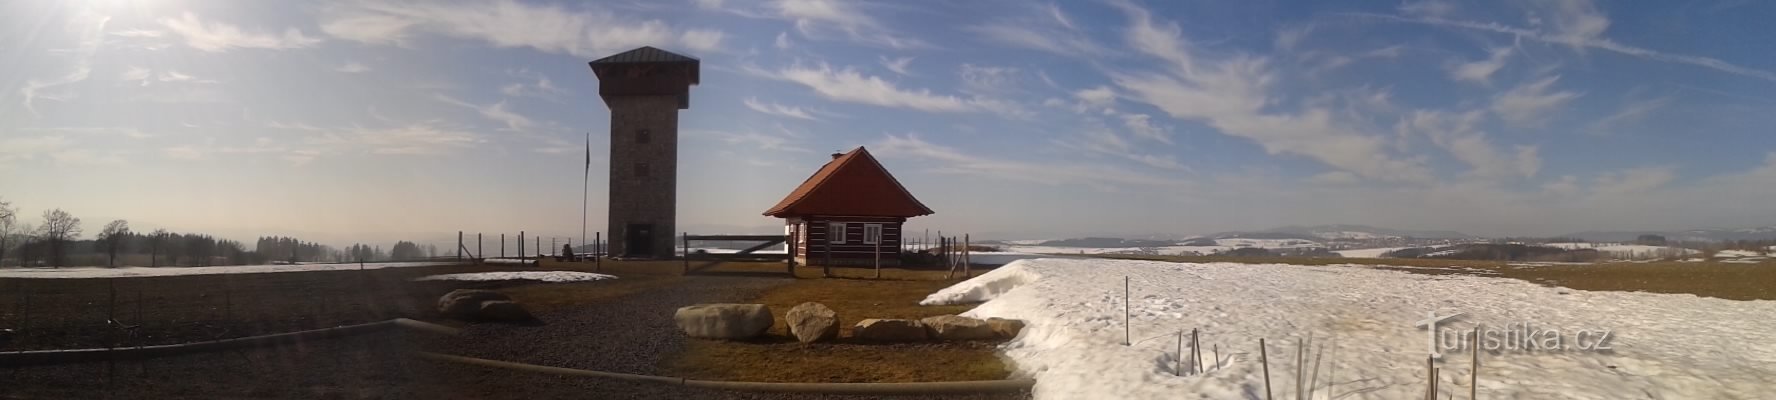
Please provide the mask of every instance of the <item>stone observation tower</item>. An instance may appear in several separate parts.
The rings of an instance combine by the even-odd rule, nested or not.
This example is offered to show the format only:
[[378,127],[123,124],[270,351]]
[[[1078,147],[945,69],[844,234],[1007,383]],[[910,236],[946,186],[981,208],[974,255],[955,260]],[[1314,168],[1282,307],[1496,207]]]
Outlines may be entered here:
[[588,62],[599,81],[599,95],[610,110],[610,147],[608,224],[609,250],[614,256],[657,258],[671,258],[675,253],[676,188],[678,129],[678,111],[689,107],[689,87],[699,83],[699,60],[651,47],[642,47]]

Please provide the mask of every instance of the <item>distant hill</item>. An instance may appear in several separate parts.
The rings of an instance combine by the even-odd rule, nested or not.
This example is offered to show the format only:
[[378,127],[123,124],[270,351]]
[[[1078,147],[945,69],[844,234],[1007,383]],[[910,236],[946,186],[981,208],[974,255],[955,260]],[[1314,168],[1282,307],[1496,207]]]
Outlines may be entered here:
[[1675,231],[1592,231],[1573,233],[1564,236],[1592,242],[1625,242],[1635,240],[1638,236],[1647,234],[1663,236],[1669,240],[1682,241],[1726,241],[1749,240],[1776,240],[1776,226],[1767,226],[1763,227],[1732,229],[1715,228],[1695,229]]
[[1104,248],[1135,247],[1154,247],[1169,246],[1178,242],[1174,240],[1159,240],[1129,239],[1098,237],[1079,238],[1052,240],[1041,242],[1040,246],[1069,247]]
[[1254,232],[1229,232],[1216,235],[1218,237],[1238,237],[1257,238],[1327,240],[1342,239],[1352,239],[1357,240],[1408,237],[1424,239],[1458,239],[1471,238],[1475,236],[1453,231],[1422,231],[1381,228],[1363,225],[1337,224],[1333,225],[1301,226],[1287,226]]

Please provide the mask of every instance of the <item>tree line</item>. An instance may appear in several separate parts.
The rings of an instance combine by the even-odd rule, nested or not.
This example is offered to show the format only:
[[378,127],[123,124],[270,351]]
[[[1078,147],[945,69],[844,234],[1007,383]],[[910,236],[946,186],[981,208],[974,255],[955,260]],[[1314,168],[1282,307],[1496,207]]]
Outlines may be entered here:
[[145,233],[132,230],[127,220],[115,220],[108,223],[90,239],[83,238],[82,220],[71,213],[58,208],[45,211],[37,225],[24,221],[27,217],[20,215],[10,202],[0,199],[0,267],[11,266],[177,266],[254,265],[271,263],[403,261],[437,257],[437,247],[405,241],[398,242],[386,253],[381,246],[355,244],[342,249],[289,237],[259,237],[250,250],[241,242],[199,233],[181,233],[158,229]]

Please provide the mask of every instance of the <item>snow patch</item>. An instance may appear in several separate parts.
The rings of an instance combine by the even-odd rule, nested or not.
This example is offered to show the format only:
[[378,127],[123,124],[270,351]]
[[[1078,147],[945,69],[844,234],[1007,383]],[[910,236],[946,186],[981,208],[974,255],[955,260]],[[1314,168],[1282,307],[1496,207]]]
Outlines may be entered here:
[[466,273],[434,275],[414,279],[418,281],[436,281],[440,280],[459,281],[491,281],[514,280],[529,280],[555,283],[589,281],[616,279],[616,276],[594,273],[567,271],[501,271],[497,272]]

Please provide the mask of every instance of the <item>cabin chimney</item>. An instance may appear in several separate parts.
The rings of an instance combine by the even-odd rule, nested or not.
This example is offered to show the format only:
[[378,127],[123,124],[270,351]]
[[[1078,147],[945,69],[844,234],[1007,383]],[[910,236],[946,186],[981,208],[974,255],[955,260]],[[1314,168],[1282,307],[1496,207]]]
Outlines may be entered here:
[[835,152],[831,154],[832,159],[837,159],[843,156],[844,154],[839,152]]

